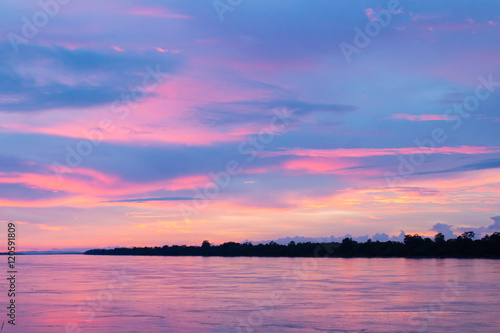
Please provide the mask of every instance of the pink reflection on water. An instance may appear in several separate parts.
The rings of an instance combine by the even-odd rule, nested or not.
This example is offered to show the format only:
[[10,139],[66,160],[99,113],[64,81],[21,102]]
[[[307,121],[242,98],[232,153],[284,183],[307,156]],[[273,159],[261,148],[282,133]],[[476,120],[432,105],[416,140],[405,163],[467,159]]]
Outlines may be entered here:
[[[496,312],[500,307],[498,275],[500,271],[500,262],[493,260],[446,260],[294,258],[153,257],[90,256],[78,255],[51,255],[47,256],[23,256],[19,258],[17,303],[18,309],[16,332],[252,332],[309,332],[328,331],[369,332],[420,331],[438,332],[454,331],[457,326],[468,332],[474,332],[481,323],[483,332],[494,332],[500,325]],[[454,295],[447,285],[451,281],[456,281],[460,287]],[[441,300],[443,291],[448,292],[446,302]],[[9,326],[5,332],[14,331]]]

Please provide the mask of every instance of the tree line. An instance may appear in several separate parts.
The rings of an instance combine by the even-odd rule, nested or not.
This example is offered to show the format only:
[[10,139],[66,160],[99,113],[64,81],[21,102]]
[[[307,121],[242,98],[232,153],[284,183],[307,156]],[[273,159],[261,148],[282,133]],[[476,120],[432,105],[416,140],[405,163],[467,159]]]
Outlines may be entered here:
[[[330,243],[315,243],[311,242],[297,243],[292,241],[287,245],[281,245],[274,242],[255,245],[249,242],[242,243],[228,242],[218,245],[213,245],[206,239],[201,246],[194,246],[178,245],[158,247],[143,247],[104,249],[94,249],[86,251],[85,254],[92,255],[135,255],[158,256],[215,256],[234,257],[238,256],[277,257],[313,257],[318,256],[341,257],[395,257],[418,258],[500,258],[500,232],[496,232],[491,235],[487,235],[480,239],[475,239],[475,232],[469,231],[454,239],[445,240],[444,234],[439,233],[432,239],[417,235],[406,235],[403,242],[388,241],[384,242],[369,240],[365,242],[358,242],[346,237],[341,243],[336,242]],[[321,253],[318,253],[318,246],[321,246]]]

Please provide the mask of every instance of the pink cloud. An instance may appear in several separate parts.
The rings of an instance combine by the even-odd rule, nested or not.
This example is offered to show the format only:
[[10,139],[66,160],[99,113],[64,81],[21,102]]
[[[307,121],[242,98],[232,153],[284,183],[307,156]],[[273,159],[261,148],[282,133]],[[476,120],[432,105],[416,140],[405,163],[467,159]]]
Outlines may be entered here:
[[[129,182],[115,175],[102,173],[91,169],[81,168],[66,168],[58,171],[64,171],[61,181],[52,174],[14,173],[0,173],[2,183],[22,183],[29,187],[58,192],[65,192],[67,196],[59,198],[42,199],[37,201],[0,199],[0,206],[23,207],[39,207],[60,206],[64,205],[76,207],[90,207],[110,205],[123,205],[123,203],[106,203],[105,201],[114,199],[118,197],[137,197],[139,193],[143,193],[160,190],[175,191],[200,188],[212,182],[208,175],[201,174],[176,178],[168,180],[145,183],[135,183]],[[165,206],[166,202],[156,203],[161,206]],[[148,206],[145,202],[142,206]]]
[[375,15],[376,14],[374,10],[372,8],[369,8],[365,9],[365,11],[366,15],[370,21],[377,21],[377,19]]
[[163,9],[159,8],[158,8],[136,7],[138,8],[132,8],[129,12],[130,15],[148,16],[166,18],[183,19],[187,19],[191,18],[190,16],[168,12]]
[[389,118],[392,119],[401,119],[413,121],[428,121],[445,120],[449,120],[447,119],[449,118],[444,115],[422,114],[424,115],[414,115],[399,113],[401,114],[394,114]]
[[[178,143],[192,145],[210,145],[216,142],[233,142],[243,140],[246,135],[258,132],[262,128],[262,124],[257,122],[248,122],[244,124],[231,124],[220,128],[208,125],[199,120],[198,109],[208,104],[215,103],[222,103],[246,100],[261,99],[265,97],[266,92],[260,88],[250,89],[242,89],[227,81],[214,79],[206,80],[213,73],[209,72],[193,72],[188,71],[183,75],[170,76],[159,86],[148,91],[155,94],[146,98],[127,110],[121,103],[115,111],[111,105],[90,108],[84,113],[69,112],[64,109],[47,111],[29,118],[14,113],[6,114],[2,120],[3,130],[10,132],[37,133],[87,139],[88,133],[93,133],[94,137],[101,137],[103,141],[112,142],[131,142],[143,144],[158,143]],[[105,118],[110,124],[106,130],[100,129],[101,124]]]
[[288,170],[304,170],[311,173],[330,173],[336,170],[348,167],[354,166],[353,162],[348,162],[340,160],[341,159],[331,158],[316,157],[314,158],[304,158],[296,160],[289,161],[284,164],[284,168]]

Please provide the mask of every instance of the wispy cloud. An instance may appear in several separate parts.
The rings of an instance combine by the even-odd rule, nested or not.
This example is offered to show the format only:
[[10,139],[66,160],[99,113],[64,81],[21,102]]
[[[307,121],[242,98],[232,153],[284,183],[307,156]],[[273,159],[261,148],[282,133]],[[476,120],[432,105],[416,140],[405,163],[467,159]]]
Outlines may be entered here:
[[191,197],[163,197],[161,198],[141,198],[127,199],[115,200],[103,201],[101,202],[110,203],[128,203],[126,202],[133,203],[149,202],[156,201],[178,201],[189,200],[193,200],[193,198]]
[[448,173],[461,172],[481,170],[492,169],[500,168],[500,157],[495,159],[489,159],[478,162],[477,163],[465,164],[464,165],[452,168],[433,171],[429,171],[425,172],[415,173],[415,175],[424,175],[439,174]]
[[389,118],[392,119],[404,120],[415,121],[432,121],[447,120],[450,118],[444,115],[435,115],[429,114],[419,115],[399,114],[394,114]]
[[130,9],[128,13],[131,15],[146,16],[156,17],[161,18],[183,19],[187,19],[191,18],[191,16],[168,12],[168,11],[162,8],[144,7],[137,7]]

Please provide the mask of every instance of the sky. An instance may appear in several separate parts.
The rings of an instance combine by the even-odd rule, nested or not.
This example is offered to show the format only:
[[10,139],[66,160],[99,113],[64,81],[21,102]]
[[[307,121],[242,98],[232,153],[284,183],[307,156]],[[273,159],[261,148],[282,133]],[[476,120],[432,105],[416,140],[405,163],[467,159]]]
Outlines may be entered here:
[[269,0],[124,0],[90,1],[60,0],[24,1],[4,0],[0,10],[0,226],[15,221],[19,246],[24,250],[40,250],[176,244],[200,244],[206,238],[213,243],[269,240],[288,237],[371,236],[378,233],[392,238],[404,233],[433,236],[439,231],[450,237],[474,229],[478,235],[500,231],[500,113],[500,24],[500,2],[487,0],[481,1]]

